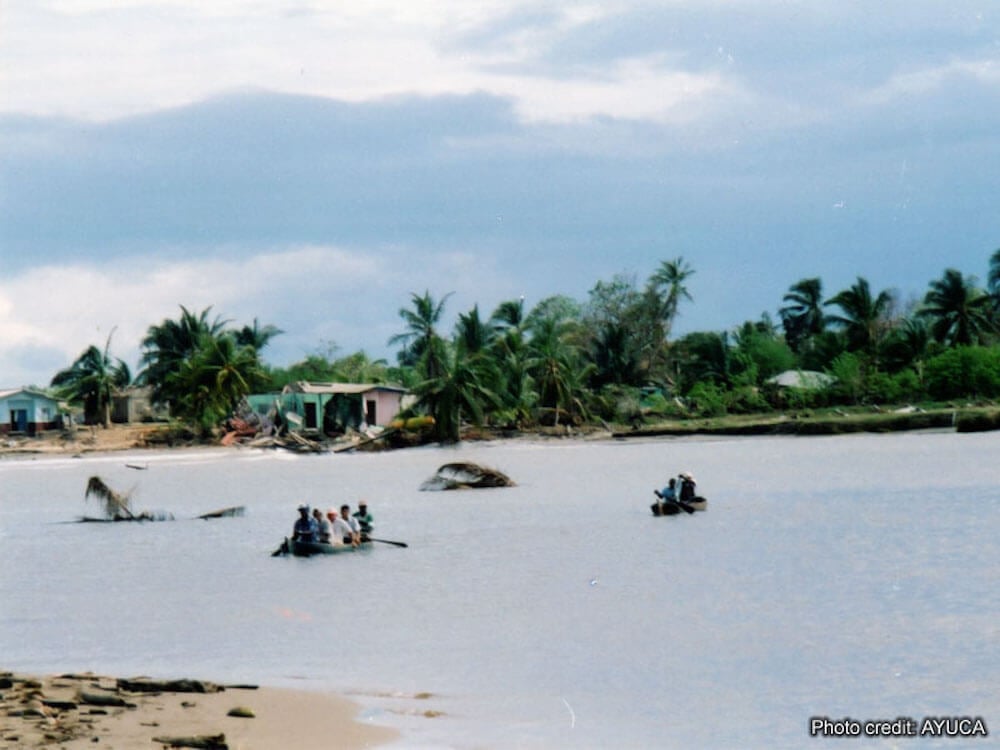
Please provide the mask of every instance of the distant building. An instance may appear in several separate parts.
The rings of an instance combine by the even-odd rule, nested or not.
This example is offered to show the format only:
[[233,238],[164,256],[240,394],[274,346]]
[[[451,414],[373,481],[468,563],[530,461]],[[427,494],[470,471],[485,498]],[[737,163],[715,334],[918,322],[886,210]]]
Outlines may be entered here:
[[130,386],[112,396],[111,413],[111,422],[127,424],[154,421],[158,418],[164,418],[166,414],[155,408],[152,403],[152,388],[148,386]]
[[293,430],[315,431],[324,433],[341,431],[348,428],[358,429],[363,426],[386,426],[400,413],[402,400],[407,393],[406,388],[382,384],[328,383],[299,381],[286,386],[281,393],[257,394],[248,397],[248,403],[259,416],[266,417],[275,412],[278,419]]
[[781,388],[790,388],[806,390],[819,390],[830,386],[835,382],[835,378],[822,372],[807,370],[787,370],[765,381],[769,385]]
[[61,428],[62,424],[60,413],[60,401],[39,390],[23,388],[0,390],[0,434],[17,434],[34,435],[45,430]]

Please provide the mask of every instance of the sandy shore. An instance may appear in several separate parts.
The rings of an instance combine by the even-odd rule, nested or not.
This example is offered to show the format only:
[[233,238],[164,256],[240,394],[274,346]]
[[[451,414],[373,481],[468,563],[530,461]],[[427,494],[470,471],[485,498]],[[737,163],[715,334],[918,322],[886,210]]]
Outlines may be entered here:
[[58,748],[66,750],[93,748],[124,750],[176,747],[209,748],[213,750],[270,750],[280,748],[315,750],[366,748],[388,743],[399,736],[393,729],[357,722],[358,706],[345,698],[322,693],[271,688],[221,686],[196,680],[168,681],[124,680],[87,674],[40,677],[0,671],[0,748]]

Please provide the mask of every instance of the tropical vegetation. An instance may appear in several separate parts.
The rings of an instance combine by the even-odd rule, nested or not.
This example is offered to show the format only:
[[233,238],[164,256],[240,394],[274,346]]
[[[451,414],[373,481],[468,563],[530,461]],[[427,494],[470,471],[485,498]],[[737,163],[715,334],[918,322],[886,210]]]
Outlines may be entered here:
[[[150,326],[142,342],[142,368],[137,377],[176,418],[207,432],[224,420],[251,392],[272,391],[298,380],[403,384],[417,397],[411,414],[433,416],[435,440],[457,441],[466,423],[506,431],[547,425],[564,428],[590,423],[633,425],[654,420],[764,413],[780,410],[997,398],[1000,394],[1000,252],[990,256],[986,285],[952,267],[930,281],[922,298],[904,305],[895,289],[874,289],[864,276],[828,295],[819,276],[791,282],[773,321],[767,313],[725,331],[695,331],[675,337],[676,322],[694,298],[688,286],[696,270],[683,256],[660,262],[644,281],[623,273],[595,283],[583,301],[556,294],[527,309],[523,298],[502,301],[488,315],[477,305],[456,315],[450,331],[444,323],[450,294],[414,293],[399,311],[400,331],[387,342],[397,349],[396,364],[371,359],[361,351],[341,357],[334,343],[286,367],[267,366],[260,353],[280,330],[255,319],[250,326],[232,327],[208,308],[198,313],[181,307],[179,317]],[[106,423],[111,394],[130,382],[127,366],[109,356],[110,336],[103,350],[91,346],[52,383],[84,406],[88,420]],[[784,387],[775,377],[787,372],[823,372],[827,387]]]

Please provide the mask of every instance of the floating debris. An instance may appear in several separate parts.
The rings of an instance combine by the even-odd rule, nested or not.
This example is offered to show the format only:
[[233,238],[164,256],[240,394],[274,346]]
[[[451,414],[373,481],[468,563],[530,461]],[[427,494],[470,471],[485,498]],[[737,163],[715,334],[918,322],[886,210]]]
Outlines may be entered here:
[[434,476],[423,483],[420,488],[421,491],[431,491],[474,488],[510,487],[517,485],[510,478],[501,471],[468,462],[456,462],[442,465]]

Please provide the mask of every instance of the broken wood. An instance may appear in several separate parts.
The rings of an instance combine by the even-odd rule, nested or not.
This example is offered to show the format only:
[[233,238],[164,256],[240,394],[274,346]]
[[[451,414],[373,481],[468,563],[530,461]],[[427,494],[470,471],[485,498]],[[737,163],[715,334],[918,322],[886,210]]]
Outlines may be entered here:
[[217,684],[205,681],[188,679],[166,680],[156,680],[141,678],[131,680],[121,678],[117,679],[117,687],[121,690],[146,693],[157,692],[202,693],[204,694],[222,692],[225,688]]
[[228,746],[224,734],[217,735],[180,736],[174,737],[161,736],[153,738],[153,741],[171,748],[197,748],[203,750],[228,750]]
[[234,506],[230,507],[203,514],[197,516],[197,518],[206,520],[211,519],[229,517],[243,516],[245,511],[245,506]]
[[118,707],[135,708],[136,704],[130,703],[120,696],[115,694],[96,693],[82,690],[79,693],[80,701],[85,704],[106,707]]

